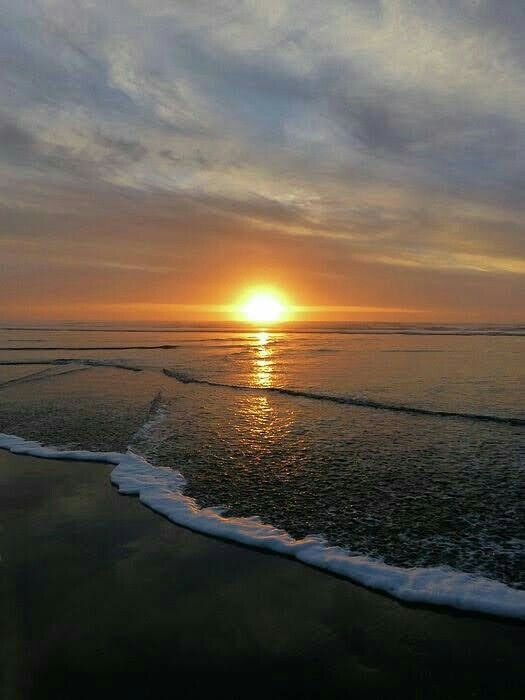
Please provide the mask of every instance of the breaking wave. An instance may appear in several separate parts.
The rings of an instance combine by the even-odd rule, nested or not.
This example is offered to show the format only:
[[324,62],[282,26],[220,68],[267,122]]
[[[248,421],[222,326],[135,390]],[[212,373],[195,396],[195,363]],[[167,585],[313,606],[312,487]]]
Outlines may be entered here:
[[[28,441],[16,436],[0,433],[0,447],[14,453],[50,459],[103,462],[114,465],[110,480],[122,494],[138,496],[142,503],[177,524],[201,533],[272,551],[295,559],[306,564],[352,580],[373,589],[379,590],[406,602],[449,606],[459,609],[525,620],[525,592],[510,587],[500,582],[443,567],[422,568],[405,568],[389,565],[366,556],[356,555],[339,547],[329,546],[319,537],[311,536],[296,540],[286,532],[263,522],[257,517],[235,518],[224,517],[217,508],[199,508],[194,499],[184,495],[185,480],[181,473],[166,467],[155,467],[131,451],[126,453],[110,452],[95,452],[82,450],[66,451],[45,447],[38,442]],[[151,408],[154,421],[159,414],[161,400],[160,395]]]

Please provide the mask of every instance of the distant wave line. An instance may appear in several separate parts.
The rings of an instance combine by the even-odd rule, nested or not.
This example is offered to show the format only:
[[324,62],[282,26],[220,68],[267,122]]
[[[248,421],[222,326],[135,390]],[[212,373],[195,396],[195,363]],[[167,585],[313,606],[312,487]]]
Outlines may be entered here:
[[343,396],[279,387],[259,387],[247,385],[230,384],[195,378],[164,368],[163,373],[167,376],[171,377],[184,384],[197,384],[243,391],[261,391],[267,393],[277,393],[283,395],[325,401],[345,405],[417,415],[446,418],[456,418],[497,423],[515,426],[525,426],[525,419],[492,415],[428,409],[402,405],[385,403],[367,399],[362,399],[355,397]]
[[170,349],[176,349],[181,346],[176,345],[164,344],[165,345],[144,346],[140,345],[132,346],[80,346],[76,347],[72,346],[53,347],[33,346],[9,347],[0,347],[0,351],[6,351],[10,352],[21,351],[75,351],[120,350],[138,350],[161,349],[167,350]]
[[252,335],[262,332],[273,334],[334,335],[380,335],[411,336],[480,337],[525,337],[525,329],[520,326],[513,330],[497,329],[470,329],[452,328],[448,330],[419,329],[415,328],[408,329],[384,328],[291,328],[283,327],[261,328],[244,328],[234,327],[230,329],[211,326],[202,328],[188,327],[177,328],[157,328],[135,329],[111,328],[71,328],[49,327],[42,328],[26,327],[0,327],[0,331],[17,332],[15,331],[66,332],[128,333],[214,333],[219,332]]
[[39,365],[62,366],[72,364],[76,364],[88,367],[104,367],[120,369],[137,372],[141,372],[142,368],[129,365],[122,363],[100,360],[76,358],[59,358],[55,359],[22,360],[12,361],[0,360],[0,366],[14,366]]
[[30,383],[47,379],[64,376],[64,375],[89,369],[89,366],[67,367],[67,366],[61,371],[52,373],[52,367],[48,367],[45,369],[10,379],[0,383],[0,389],[6,388],[10,388],[11,386],[26,383]]

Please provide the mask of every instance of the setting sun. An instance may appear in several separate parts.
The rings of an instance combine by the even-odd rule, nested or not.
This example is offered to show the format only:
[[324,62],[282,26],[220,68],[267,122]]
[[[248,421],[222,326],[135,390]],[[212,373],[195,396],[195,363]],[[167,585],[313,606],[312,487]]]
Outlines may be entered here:
[[274,323],[282,320],[286,311],[286,306],[277,295],[271,292],[261,291],[251,293],[242,305],[240,309],[244,319],[252,323]]

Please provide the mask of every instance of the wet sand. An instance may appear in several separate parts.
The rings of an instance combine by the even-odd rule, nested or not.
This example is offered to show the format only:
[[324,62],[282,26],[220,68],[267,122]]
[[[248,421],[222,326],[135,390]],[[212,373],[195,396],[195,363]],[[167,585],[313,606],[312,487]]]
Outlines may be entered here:
[[432,608],[410,606],[287,559],[199,535],[175,526],[142,506],[137,499],[119,495],[109,484],[109,465],[39,460],[0,452],[0,695],[3,699],[69,697],[73,698],[181,696],[191,698],[212,695],[234,698],[389,698],[522,698],[525,628],[523,624]]

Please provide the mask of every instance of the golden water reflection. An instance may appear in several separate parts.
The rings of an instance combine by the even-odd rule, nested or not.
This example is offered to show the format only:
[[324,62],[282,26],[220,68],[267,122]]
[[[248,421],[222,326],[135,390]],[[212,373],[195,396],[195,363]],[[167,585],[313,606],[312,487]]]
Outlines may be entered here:
[[254,355],[252,373],[252,381],[255,386],[265,387],[269,387],[273,386],[273,376],[272,376],[274,364],[273,353],[270,342],[270,334],[263,331],[255,334],[254,339]]
[[[239,431],[242,444],[249,457],[244,466],[247,470],[259,468],[258,465],[272,459],[276,452],[280,452],[283,444],[287,441],[295,423],[294,407],[289,403],[280,401],[266,391],[240,393],[236,405],[237,418],[234,422],[235,429]],[[266,389],[277,385],[279,376],[275,342],[276,334],[262,331],[251,336],[250,385],[255,389]],[[294,468],[283,466],[280,478],[285,479],[294,472]]]
[[[254,392],[242,395],[236,405],[236,420],[233,428],[238,432],[243,451],[248,457],[242,460],[243,468],[247,471],[258,469],[260,464],[267,460],[273,460],[276,454],[281,454],[282,447],[288,440],[296,419],[292,407],[276,404],[274,399],[263,393],[258,394]],[[289,468],[283,463],[282,477],[285,478],[289,473]]]

